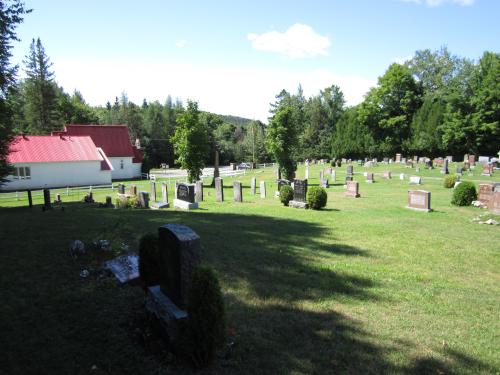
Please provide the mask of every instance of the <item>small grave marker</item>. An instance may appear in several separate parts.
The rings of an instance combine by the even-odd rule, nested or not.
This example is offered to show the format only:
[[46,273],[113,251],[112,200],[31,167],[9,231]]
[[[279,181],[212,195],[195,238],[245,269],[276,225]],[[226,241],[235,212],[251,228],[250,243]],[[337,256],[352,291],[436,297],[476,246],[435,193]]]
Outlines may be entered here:
[[219,177],[218,177],[216,178],[215,179],[215,183],[216,197],[216,201],[219,202],[223,202],[224,200],[223,183],[223,179]]
[[347,190],[344,195],[348,197],[352,197],[356,198],[360,197],[359,190],[359,183],[356,181],[348,181],[346,182]]
[[423,182],[422,181],[421,177],[417,176],[410,176],[409,184],[412,185],[419,185]]
[[203,181],[201,180],[197,181],[196,180],[195,189],[195,202],[202,202],[204,197],[203,196]]
[[408,190],[408,203],[407,208],[408,208],[420,211],[430,212],[431,210],[430,201],[431,197],[431,193],[426,191],[420,190]]
[[242,185],[243,184],[239,181],[234,181],[233,184],[233,192],[234,202],[239,202],[239,203],[243,202]]

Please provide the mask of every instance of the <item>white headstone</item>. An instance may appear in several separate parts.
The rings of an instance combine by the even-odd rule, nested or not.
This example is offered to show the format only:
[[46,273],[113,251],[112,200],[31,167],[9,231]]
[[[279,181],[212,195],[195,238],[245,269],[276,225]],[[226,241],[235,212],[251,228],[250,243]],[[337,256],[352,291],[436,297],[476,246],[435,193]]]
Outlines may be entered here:
[[404,180],[405,179],[405,175],[406,174],[402,173],[400,175],[400,180]]
[[421,183],[421,177],[417,176],[411,176],[410,179],[409,183],[411,184],[415,184],[420,185]]

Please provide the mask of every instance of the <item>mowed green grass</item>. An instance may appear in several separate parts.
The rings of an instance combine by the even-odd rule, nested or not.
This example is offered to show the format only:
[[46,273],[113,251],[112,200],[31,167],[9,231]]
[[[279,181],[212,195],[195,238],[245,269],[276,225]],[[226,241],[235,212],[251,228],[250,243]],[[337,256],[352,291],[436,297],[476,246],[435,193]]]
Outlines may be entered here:
[[[131,322],[142,314],[143,292],[139,287],[119,287],[113,279],[94,276],[84,280],[79,277],[82,261],[74,261],[66,252],[70,240],[110,239],[115,249],[124,243],[136,250],[138,238],[166,223],[181,223],[192,227],[202,238],[202,261],[214,267],[219,275],[226,303],[229,325],[236,333],[236,344],[229,358],[217,362],[208,372],[219,374],[298,374],[305,373],[378,374],[382,373],[425,374],[494,374],[500,372],[500,278],[499,273],[500,227],[474,224],[470,220],[485,211],[470,207],[455,207],[450,204],[452,189],[443,189],[439,170],[420,172],[394,165],[367,169],[354,165],[355,172],[392,170],[394,178],[386,180],[375,174],[375,184],[368,184],[362,175],[354,176],[360,183],[361,199],[344,198],[345,165],[337,169],[337,182],[328,189],[327,209],[319,211],[284,208],[274,196],[276,187],[273,169],[256,172],[255,178],[267,180],[267,199],[249,194],[251,172],[241,178],[245,186],[243,203],[232,203],[232,178],[224,179],[226,202],[216,204],[214,190],[205,185],[205,200],[197,211],[112,210],[79,203],[65,203],[65,211],[42,212],[40,206],[0,208],[0,287],[2,299],[0,306],[0,372],[21,374],[38,373],[188,373],[192,371],[153,355],[133,338]],[[407,191],[413,188],[431,191],[433,213],[424,213],[406,209]],[[423,176],[423,186],[410,188],[407,180],[399,181],[399,173]],[[491,178],[482,177],[477,169],[472,176],[465,175],[461,180],[500,181],[498,174]],[[318,185],[321,166],[311,166],[309,184]],[[91,258],[83,266],[98,269],[99,261]],[[102,202],[106,193],[94,194]],[[301,166],[297,174],[301,178],[305,170]]]

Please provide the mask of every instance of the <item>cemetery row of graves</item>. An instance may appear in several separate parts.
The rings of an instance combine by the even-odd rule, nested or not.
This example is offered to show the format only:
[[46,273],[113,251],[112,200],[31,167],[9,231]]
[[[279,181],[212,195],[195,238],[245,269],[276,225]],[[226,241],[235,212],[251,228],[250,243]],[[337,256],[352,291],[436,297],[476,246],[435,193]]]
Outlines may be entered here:
[[[176,303],[175,315],[185,318],[185,295],[181,285],[189,278],[181,273],[199,264],[210,265],[218,274],[226,307],[228,343],[213,365],[215,373],[452,373],[493,373],[500,365],[496,356],[498,321],[497,245],[500,240],[499,226],[476,225],[490,218],[498,221],[496,171],[488,164],[456,162],[448,160],[393,161],[313,161],[299,165],[295,181],[280,180],[274,168],[254,169],[242,176],[207,179],[190,185],[181,179],[119,182],[106,189],[89,188],[75,196],[66,189],[54,189],[32,197],[32,209],[26,191],[5,206],[1,224],[6,234],[0,242],[5,250],[0,268],[3,275],[16,274],[16,278],[3,280],[9,312],[7,363],[20,374],[29,369],[71,372],[77,369],[110,372],[151,373],[159,369],[190,372],[176,361],[144,323],[144,293],[141,288],[124,286],[102,270],[104,264],[137,254],[140,237],[155,232],[161,242],[174,240],[177,245],[159,248],[189,248],[188,255],[179,265],[180,276],[147,291],[146,308],[158,315],[165,309],[164,294]],[[478,187],[480,207],[451,205],[454,187],[468,181]],[[308,191],[324,188],[328,199],[322,210],[296,209],[308,206]],[[80,257],[67,257],[67,244],[76,239],[99,245]],[[444,188],[443,179],[450,174],[455,178],[451,188]],[[16,257],[20,255],[29,260],[19,272]],[[286,207],[282,203],[286,186],[292,193]],[[66,286],[53,293],[62,277]],[[30,335],[17,328],[27,324],[30,328]],[[164,263],[171,263],[175,256],[165,254]],[[59,356],[77,359],[60,363]],[[39,348],[49,334],[52,341]]]

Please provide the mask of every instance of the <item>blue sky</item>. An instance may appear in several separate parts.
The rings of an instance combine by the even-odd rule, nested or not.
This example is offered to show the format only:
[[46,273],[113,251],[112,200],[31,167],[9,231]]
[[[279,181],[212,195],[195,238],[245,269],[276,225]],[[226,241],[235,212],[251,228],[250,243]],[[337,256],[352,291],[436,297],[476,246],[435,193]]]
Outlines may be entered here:
[[103,105],[125,91],[131,100],[139,104],[143,99],[164,101],[169,96],[198,100],[202,110],[266,120],[270,103],[282,88],[295,92],[300,82],[307,97],[335,83],[341,87],[349,104],[356,105],[392,62],[404,61],[420,49],[438,49],[445,45],[452,53],[473,59],[479,58],[485,50],[499,52],[500,36],[500,0],[417,0],[245,1],[111,1],[25,0],[27,6],[34,10],[17,29],[22,41],[14,46],[14,62],[21,64],[32,38],[40,37],[48,55],[53,63],[57,82],[70,92],[77,88],[91,105]]

